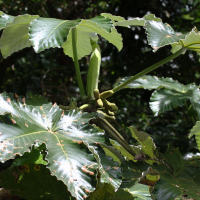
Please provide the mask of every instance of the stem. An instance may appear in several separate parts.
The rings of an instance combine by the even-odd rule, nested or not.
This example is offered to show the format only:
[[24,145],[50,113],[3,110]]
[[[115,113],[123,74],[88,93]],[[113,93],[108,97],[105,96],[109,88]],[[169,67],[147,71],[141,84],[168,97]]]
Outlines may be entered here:
[[129,84],[139,78],[154,70],[159,67],[163,65],[171,60],[172,60],[177,57],[185,51],[185,48],[183,48],[181,49],[175,53],[162,60],[146,69],[132,77],[123,83],[112,89],[112,90],[114,93],[124,88]]
[[82,101],[83,100],[84,100],[86,95],[85,94],[84,88],[83,85],[81,76],[80,71],[78,59],[77,53],[76,40],[76,28],[72,28],[72,41],[73,55],[73,59],[75,66],[76,74],[79,88]]
[[134,157],[136,154],[126,141],[117,131],[108,121],[104,119],[99,117],[99,118],[96,119],[99,121],[96,121],[99,127],[105,130],[106,133],[108,134],[115,140],[127,151]]

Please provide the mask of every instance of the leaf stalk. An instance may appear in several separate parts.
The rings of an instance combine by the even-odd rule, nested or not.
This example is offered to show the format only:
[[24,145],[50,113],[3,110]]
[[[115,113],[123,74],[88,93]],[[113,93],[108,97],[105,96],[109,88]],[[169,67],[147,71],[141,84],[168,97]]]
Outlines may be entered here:
[[74,28],[76,27],[72,28],[72,43],[73,55],[73,59],[75,67],[77,79],[80,92],[81,98],[83,100],[85,99],[86,95],[85,96],[85,91],[83,85],[80,71],[77,52],[76,41],[77,36],[76,38],[77,31],[76,33],[76,28]]

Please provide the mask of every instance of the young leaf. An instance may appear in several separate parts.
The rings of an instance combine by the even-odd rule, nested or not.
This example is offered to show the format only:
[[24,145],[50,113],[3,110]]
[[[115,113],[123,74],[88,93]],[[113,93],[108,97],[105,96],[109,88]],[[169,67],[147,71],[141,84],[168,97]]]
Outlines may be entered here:
[[11,23],[15,17],[10,15],[4,14],[1,10],[0,12],[0,30],[4,29],[5,28],[7,23]]
[[182,34],[176,33],[170,25],[166,23],[165,24],[159,21],[146,21],[145,26],[147,37],[149,45],[151,45],[154,50],[154,52],[158,50],[159,48],[164,46],[170,44],[174,43],[179,42],[180,39],[184,39],[186,35],[187,34]]
[[[45,160],[48,161],[48,166],[52,174],[56,176],[58,180],[62,180],[68,187],[72,195],[78,199],[83,199],[83,196],[86,196],[95,189],[95,171],[98,165],[93,154],[88,150],[87,145],[105,142],[104,134],[99,132],[97,129],[88,124],[89,120],[97,115],[87,113],[79,112],[75,110],[63,111],[55,104],[47,103],[38,103],[45,101],[35,96],[30,96],[32,105],[25,104],[30,101],[20,98],[13,100],[13,96],[5,93],[0,99],[0,110],[10,112],[10,114],[3,115],[4,120],[0,124],[1,137],[0,150],[1,155],[0,160],[3,161],[14,158],[16,154],[20,155],[28,151],[31,145],[38,141],[45,143],[48,150],[48,154]],[[36,101],[36,107],[34,104]]]
[[[11,23],[7,23],[6,27],[3,32],[3,33],[0,39],[0,46],[1,52],[4,58],[6,58],[11,55],[11,54],[20,50],[24,48],[29,47],[31,46],[31,42],[29,40],[29,34],[28,36],[30,22],[40,16],[35,15],[35,16],[28,15],[22,15],[14,18],[14,19]],[[14,38],[13,36],[14,34]]]
[[49,169],[45,168],[47,167],[43,165],[33,164],[25,164],[27,165],[17,167],[17,166],[12,167],[7,169],[0,173],[1,186],[4,188],[11,190],[11,194],[14,195],[18,195],[23,198],[31,200],[39,199],[43,198],[41,199],[55,200],[55,198],[58,200],[70,200],[70,194],[67,190],[66,186],[62,181],[58,181],[56,177],[51,174]]
[[198,149],[200,150],[200,121],[197,121],[195,125],[195,127],[194,125],[188,137],[190,139],[194,134],[195,136],[195,137]]
[[48,18],[42,18],[40,17],[31,22],[30,26],[29,35],[31,41],[34,49],[37,53],[49,48],[60,47],[66,42],[69,32],[72,28],[77,26],[81,21],[81,19],[73,20],[64,20]]
[[123,21],[126,19],[120,16],[116,16],[109,13],[101,13],[100,15],[105,17],[106,18],[110,18],[115,26],[116,24],[116,22]]

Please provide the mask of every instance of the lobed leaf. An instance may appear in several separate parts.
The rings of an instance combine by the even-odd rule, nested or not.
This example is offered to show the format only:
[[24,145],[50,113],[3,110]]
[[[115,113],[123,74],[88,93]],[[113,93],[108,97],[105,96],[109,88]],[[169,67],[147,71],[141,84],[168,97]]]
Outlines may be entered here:
[[[14,155],[21,155],[25,152],[29,151],[29,149],[34,143],[39,142],[45,143],[48,150],[48,154],[45,160],[48,162],[48,166],[52,174],[56,176],[58,180],[62,180],[67,186],[72,195],[78,199],[82,199],[95,189],[95,185],[96,179],[95,175],[98,165],[93,154],[89,151],[87,146],[104,142],[104,133],[100,132],[95,128],[88,124],[88,123],[91,118],[96,116],[96,114],[83,113],[76,110],[63,111],[55,104],[47,103],[46,100],[38,98],[38,96],[30,96],[30,101],[23,98],[18,98],[14,99],[12,95],[4,93],[0,98],[0,110],[4,112],[9,112],[10,114],[3,115],[3,119],[0,123],[1,140],[0,149],[0,160],[3,162],[16,156]],[[28,104],[32,101],[32,105]]]
[[35,15],[33,16],[29,15],[23,15],[15,17],[13,21],[9,23],[7,23],[2,35],[0,39],[0,46],[1,52],[4,58],[6,58],[15,52],[17,52],[22,49],[31,46],[31,42],[29,40],[29,34],[28,36],[30,22],[40,16]]

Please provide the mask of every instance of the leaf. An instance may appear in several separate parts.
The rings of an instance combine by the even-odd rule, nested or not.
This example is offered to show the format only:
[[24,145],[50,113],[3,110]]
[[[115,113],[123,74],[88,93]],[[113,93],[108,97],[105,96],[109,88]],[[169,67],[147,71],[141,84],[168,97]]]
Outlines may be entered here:
[[[78,59],[80,59],[86,55],[88,55],[92,52],[92,48],[90,40],[94,35],[96,33],[100,35],[118,48],[119,52],[122,48],[122,39],[121,34],[118,34],[116,29],[113,26],[113,24],[109,23],[104,24],[104,21],[106,20],[111,22],[111,20],[107,18],[105,19],[104,17],[102,18],[98,18],[98,20],[95,19],[91,20],[82,20],[82,22],[76,28],[76,33],[77,31],[76,38],[77,38],[76,43],[77,47]],[[73,58],[72,47],[72,32],[70,31],[67,41],[63,44],[62,48],[64,49],[64,53],[69,56]],[[107,32],[110,30],[112,32]]]
[[123,21],[126,19],[120,16],[116,16],[109,13],[101,13],[100,15],[105,17],[106,18],[110,18],[115,26],[116,22]]
[[121,178],[122,180],[121,173],[121,169],[118,163],[113,161],[112,157],[106,156],[104,152],[101,148],[101,147],[97,145],[94,147],[95,146],[89,148],[93,153],[94,154],[99,165],[99,167],[98,168],[101,175],[100,178],[100,182],[103,183],[108,183],[114,187],[116,191],[118,189],[121,183]]
[[197,52],[198,53],[200,53],[200,32],[197,32],[196,27],[194,27],[191,32],[188,33],[185,37],[186,38],[182,38],[179,42],[172,45],[172,51],[171,49],[172,53],[178,52],[177,51],[182,48],[182,46],[190,50],[193,50]]
[[149,186],[138,183],[132,187],[128,190],[133,196],[135,198],[138,200],[152,200],[151,195],[149,191]]
[[[105,142],[104,133],[100,132],[95,128],[88,124],[89,120],[98,114],[80,112],[76,110],[63,111],[55,104],[48,103],[37,96],[30,96],[32,105],[28,105],[29,99],[18,98],[12,101],[14,95],[4,94],[0,98],[0,110],[10,112],[10,114],[3,115],[4,120],[0,124],[1,139],[0,148],[0,160],[3,162],[16,156],[14,155],[21,155],[25,152],[29,151],[30,146],[38,141],[45,143],[48,150],[47,157],[44,159],[48,162],[48,166],[52,174],[56,176],[58,180],[62,180],[68,187],[72,195],[78,199],[83,199],[83,196],[86,196],[95,189],[95,185],[96,179],[95,175],[98,165],[93,154],[88,149],[87,145],[91,145],[97,143]],[[36,107],[33,103],[36,102]]]
[[150,106],[155,116],[156,116],[167,111],[172,110],[172,109],[177,107],[178,106],[182,106],[185,102],[188,99],[192,99],[195,94],[195,92],[196,86],[192,85],[186,85],[183,89],[182,91],[178,90],[173,90],[163,89],[157,90],[154,92],[153,93],[150,100]]
[[125,191],[122,189],[121,189],[116,192],[115,193],[114,187],[106,183],[104,184],[100,184],[93,193],[91,193],[88,199],[89,200],[95,200],[93,199],[98,200],[133,200],[135,199],[130,193]]
[[31,42],[29,40],[29,34],[28,36],[30,22],[40,16],[35,15],[35,16],[28,15],[20,15],[22,16],[15,17],[13,21],[11,23],[7,23],[6,27],[3,32],[2,36],[0,40],[0,46],[1,52],[4,58],[6,58],[11,55],[11,54],[20,50],[24,48],[29,47],[31,46]]
[[193,127],[188,137],[190,139],[194,134],[195,136],[195,137],[198,149],[200,150],[200,121],[197,121],[195,125]]
[[131,161],[125,161],[124,163],[123,161],[122,168],[123,176],[122,183],[120,187],[121,188],[126,188],[130,189],[132,187],[137,183],[138,179],[142,177],[142,172],[146,171],[149,166],[150,165],[144,162],[138,162],[140,161],[135,162]]
[[70,194],[67,190],[67,188],[62,181],[58,181],[56,177],[51,175],[50,170],[45,167],[44,165],[30,164],[25,164],[27,165],[17,167],[17,166],[12,167],[7,169],[0,173],[1,186],[4,188],[11,190],[11,194],[14,195],[18,195],[24,198],[31,200],[41,199],[52,200],[65,200],[69,199],[70,200]]
[[[154,156],[154,151],[156,148],[156,147],[152,139],[148,134],[141,131],[136,131],[138,130],[133,127],[129,127],[130,131],[131,129],[132,137],[135,138],[140,144],[142,154],[143,153],[147,155],[151,158],[156,158],[155,154]],[[151,160],[147,161],[150,164],[154,164],[152,163],[156,161],[149,161]]]
[[[146,75],[134,81],[126,86],[125,88],[142,88],[150,90],[155,89],[159,89],[164,87],[164,88],[176,90],[182,92],[180,91],[184,91],[186,86],[182,84],[177,81],[176,81],[171,78],[167,78],[159,77],[155,76]],[[125,77],[121,79],[118,79],[114,86],[115,87],[116,87],[131,78],[130,75],[129,77]],[[187,88],[193,87],[189,85],[188,84]]]
[[1,10],[0,12],[0,30],[4,29],[5,28],[7,23],[11,23],[15,17],[10,15],[4,14]]
[[168,166],[172,166],[171,171],[165,171],[163,167],[159,165],[154,167],[159,171],[160,175],[160,180],[156,182],[155,186],[155,190],[153,192],[155,199],[169,200],[173,200],[177,197],[181,195],[183,198],[183,196],[188,198],[186,199],[197,199],[199,198],[200,190],[200,185],[196,183],[196,179],[195,179],[198,174],[200,167],[200,161],[198,160],[183,160],[182,156],[180,155],[179,150],[174,148],[170,146],[166,152],[163,156],[164,162],[168,164]]
[[38,17],[38,18],[32,21],[30,25],[29,36],[31,41],[33,45],[34,50],[38,53],[46,49],[58,47],[60,47],[66,42],[69,32],[72,28],[77,26],[81,21],[81,19],[73,20],[64,20],[49,18],[44,18]]
[[145,21],[153,20],[156,21],[163,21],[159,18],[155,17],[155,15],[151,14],[147,15],[146,15],[142,18],[135,18],[128,20],[123,20],[123,21],[121,20],[114,25],[118,26],[122,26],[129,27],[130,25],[137,26],[143,26],[145,25]]
[[154,50],[154,52],[158,50],[159,48],[164,46],[170,44],[174,43],[179,42],[180,39],[184,39],[186,35],[187,34],[182,34],[176,33],[170,25],[166,23],[165,24],[159,21],[146,21],[145,23],[145,27],[148,41],[149,45],[151,45]]

